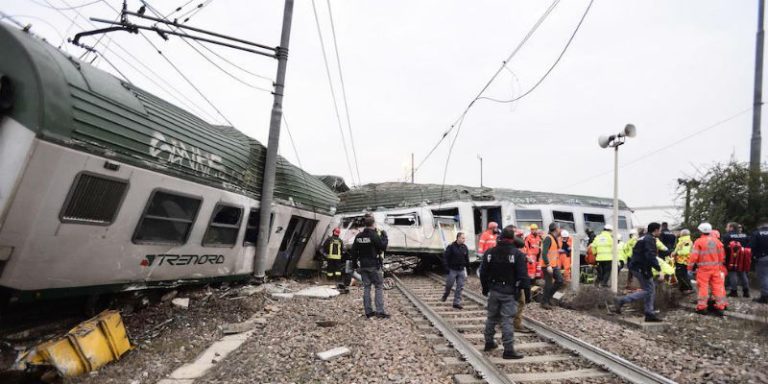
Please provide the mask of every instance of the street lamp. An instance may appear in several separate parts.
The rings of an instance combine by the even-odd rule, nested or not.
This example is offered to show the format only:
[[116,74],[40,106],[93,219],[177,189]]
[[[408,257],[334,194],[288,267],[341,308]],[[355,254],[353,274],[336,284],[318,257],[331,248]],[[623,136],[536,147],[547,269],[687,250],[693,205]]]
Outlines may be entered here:
[[611,275],[611,289],[614,293],[618,292],[618,203],[618,150],[620,145],[624,144],[627,137],[635,137],[637,132],[635,126],[631,124],[627,124],[621,133],[609,136],[600,136],[598,142],[601,148],[605,148],[610,147],[614,148],[614,184],[613,207],[613,232]]

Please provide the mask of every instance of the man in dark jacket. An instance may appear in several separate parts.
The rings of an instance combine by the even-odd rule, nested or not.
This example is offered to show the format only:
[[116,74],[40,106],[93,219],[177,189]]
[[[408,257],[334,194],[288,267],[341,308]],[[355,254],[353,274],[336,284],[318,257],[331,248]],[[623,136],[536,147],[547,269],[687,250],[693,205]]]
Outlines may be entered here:
[[[388,318],[391,316],[386,313],[384,308],[383,287],[383,253],[386,249],[388,244],[388,238],[386,232],[382,231],[378,231],[375,227],[375,219],[371,216],[365,216],[364,221],[365,229],[356,236],[351,249],[352,263],[353,270],[359,268],[359,272],[361,276],[364,287],[364,295],[363,299],[365,314],[367,318],[375,316],[381,318]],[[376,311],[374,311],[371,304],[371,287],[372,283],[375,287],[375,303]]]
[[675,235],[668,227],[668,223],[664,222],[661,225],[661,233],[659,237],[660,241],[664,244],[667,249],[667,251],[660,252],[660,256],[663,258],[671,254],[671,253],[675,248],[677,239]]
[[453,307],[460,310],[464,308],[461,304],[461,295],[467,276],[466,269],[469,265],[468,249],[465,243],[465,234],[462,232],[458,232],[455,241],[448,246],[445,251],[443,260],[444,266],[448,273],[446,278],[445,289],[441,301],[445,302],[455,282],[456,287],[453,302]]
[[646,234],[640,238],[633,249],[633,253],[629,265],[629,271],[640,282],[641,290],[622,297],[617,297],[614,302],[614,312],[621,313],[622,306],[628,303],[638,300],[643,299],[645,306],[645,322],[660,322],[661,320],[656,315],[654,310],[655,292],[655,283],[653,277],[652,269],[661,270],[660,266],[657,259],[658,253],[658,249],[656,245],[656,238],[659,237],[661,231],[659,223],[653,222],[648,225]]
[[487,317],[484,334],[485,344],[485,351],[493,350],[498,346],[494,340],[496,326],[501,322],[502,332],[502,342],[504,349],[502,357],[506,359],[520,359],[524,356],[514,351],[514,332],[512,320],[517,310],[517,292],[530,288],[530,279],[527,272],[527,262],[526,255],[515,246],[515,227],[510,225],[504,228],[497,246],[485,251],[480,268],[480,276],[483,295],[488,296],[487,307]]
[[761,296],[753,300],[759,303],[768,304],[768,218],[765,219],[761,220],[761,224],[757,230],[755,230],[752,236],[752,248],[753,256],[757,264],[756,268],[758,279],[760,283]]

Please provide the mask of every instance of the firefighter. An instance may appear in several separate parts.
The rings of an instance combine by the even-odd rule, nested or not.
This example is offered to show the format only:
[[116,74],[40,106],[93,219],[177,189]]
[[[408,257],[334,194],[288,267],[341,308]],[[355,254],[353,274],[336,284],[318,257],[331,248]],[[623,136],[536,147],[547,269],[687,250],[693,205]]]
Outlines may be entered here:
[[549,233],[544,239],[542,243],[542,251],[540,265],[543,271],[545,284],[543,296],[541,305],[543,309],[552,309],[550,299],[554,294],[563,284],[563,278],[559,267],[560,265],[558,261],[561,247],[560,236],[560,229],[558,224],[553,222],[549,226]]
[[492,221],[488,223],[487,230],[482,233],[480,237],[477,249],[477,253],[481,255],[485,253],[489,249],[495,246],[496,244],[498,225],[497,223]]
[[445,302],[455,283],[456,287],[453,302],[453,308],[460,310],[464,308],[461,304],[461,295],[467,275],[466,269],[469,265],[468,249],[465,243],[465,234],[462,232],[458,232],[455,241],[446,248],[443,259],[444,266],[448,273],[446,277],[444,293],[440,301]]
[[690,279],[687,268],[689,257],[693,243],[690,236],[690,232],[687,228],[680,231],[680,236],[677,240],[674,250],[671,255],[675,263],[675,273],[678,283],[678,287],[681,292],[687,294],[693,292],[693,288]]
[[494,339],[496,326],[500,323],[502,329],[503,359],[520,359],[524,356],[514,351],[514,332],[512,320],[517,311],[517,294],[530,288],[530,280],[528,276],[526,265],[526,256],[514,245],[515,227],[510,225],[504,228],[498,245],[490,249],[484,254],[480,268],[480,276],[483,295],[488,297],[487,304],[487,316],[484,334],[485,345],[484,350],[489,351],[499,347]]
[[658,318],[654,311],[655,291],[655,283],[653,279],[653,270],[660,271],[661,267],[658,260],[658,250],[655,239],[660,235],[660,224],[656,222],[651,222],[647,228],[647,234],[639,238],[633,249],[633,253],[628,265],[630,272],[641,283],[641,289],[625,296],[621,297],[617,297],[614,301],[614,306],[613,311],[620,314],[622,306],[637,300],[644,299],[645,322],[661,322],[662,320]]
[[531,279],[535,279],[537,274],[537,268],[541,252],[542,235],[541,237],[538,233],[539,229],[537,224],[532,224],[529,226],[530,232],[527,236],[525,236],[523,249],[527,256],[528,262],[527,266],[529,275]]
[[[386,249],[388,244],[388,238],[385,231],[378,231],[375,227],[375,219],[371,216],[364,217],[365,228],[355,238],[351,249],[352,269],[358,269],[361,276],[364,288],[363,299],[364,308],[366,317],[370,318],[374,316],[385,319],[391,316],[385,312],[384,306],[383,287],[383,258],[381,256]],[[371,303],[371,287],[372,283],[375,287],[375,303],[376,311],[374,312]]]
[[753,256],[757,264],[756,268],[758,279],[760,283],[761,296],[753,301],[764,304],[768,304],[768,218],[761,220],[761,224],[752,236],[752,248]]
[[610,278],[612,259],[613,261],[612,248],[613,239],[612,235],[613,227],[610,225],[605,225],[603,230],[600,234],[596,236],[594,240],[591,244],[592,249],[595,254],[595,258],[598,265],[598,276],[596,283],[603,287],[608,287]]
[[726,233],[722,240],[725,250],[725,259],[728,270],[727,279],[727,285],[729,288],[729,297],[738,297],[737,289],[740,284],[742,291],[743,297],[750,298],[748,273],[751,265],[751,254],[749,236],[742,232],[742,227],[737,223],[731,222],[726,225]]
[[343,242],[340,238],[340,228],[334,228],[332,232],[332,236],[328,237],[321,247],[321,252],[325,259],[326,263],[326,278],[337,283],[337,287],[342,288],[341,282],[343,265],[342,261],[343,247]]
[[710,287],[715,300],[714,307],[716,316],[724,316],[724,310],[727,304],[725,295],[724,276],[726,269],[724,264],[725,260],[725,252],[722,243],[714,236],[711,224],[707,223],[702,223],[697,227],[702,234],[702,236],[694,242],[688,262],[688,270],[693,270],[694,266],[698,268],[696,274],[698,302],[697,300],[696,312],[700,314],[706,314]]

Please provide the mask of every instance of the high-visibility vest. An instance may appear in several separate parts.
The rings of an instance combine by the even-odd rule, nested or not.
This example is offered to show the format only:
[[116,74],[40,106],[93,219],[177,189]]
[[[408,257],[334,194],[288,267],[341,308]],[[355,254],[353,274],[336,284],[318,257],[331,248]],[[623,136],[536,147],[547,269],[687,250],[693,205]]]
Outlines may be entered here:
[[712,236],[705,234],[694,242],[688,263],[688,268],[692,269],[694,264],[697,265],[701,269],[724,269],[725,254],[723,245],[719,240]]
[[332,260],[341,260],[343,247],[343,243],[341,239],[331,239],[328,250],[327,259]]
[[496,246],[496,241],[497,235],[490,230],[486,230],[481,234],[478,245],[477,253],[484,254],[487,250]]
[[526,254],[533,256],[537,258],[540,256],[542,243],[542,239],[540,236],[536,235],[532,232],[527,236],[526,235],[525,242]]
[[593,250],[596,256],[596,261],[612,261],[612,245],[613,239],[610,231],[604,231],[594,238],[592,245]]
[[[659,264],[661,269],[661,273],[662,273],[667,276],[674,276],[675,274],[675,268],[671,266],[668,262],[657,256],[657,261]],[[654,277],[658,276],[659,272],[655,269],[652,268],[652,273]]]
[[[547,252],[547,257],[549,261],[549,265],[553,267],[559,267],[559,255],[561,247],[562,247],[558,237],[556,238],[550,234],[546,236],[550,237],[550,246]],[[543,256],[540,259],[540,264],[542,267],[546,267]]]
[[688,264],[689,256],[691,252],[692,244],[693,244],[689,235],[678,237],[674,252],[676,257],[676,263],[681,264]]
[[636,244],[638,239],[636,237],[632,237],[622,246],[621,251],[619,256],[620,260],[623,260],[626,264],[631,257],[633,252],[633,249]]

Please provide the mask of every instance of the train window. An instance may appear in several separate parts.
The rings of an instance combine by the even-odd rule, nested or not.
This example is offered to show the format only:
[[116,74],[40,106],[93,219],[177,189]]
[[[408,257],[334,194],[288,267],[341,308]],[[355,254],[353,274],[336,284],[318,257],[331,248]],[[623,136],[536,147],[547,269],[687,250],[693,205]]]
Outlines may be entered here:
[[574,216],[572,212],[558,211],[552,211],[553,215],[553,219],[555,223],[559,224],[560,228],[570,231],[571,233],[575,233],[575,225]]
[[594,232],[597,233],[602,231],[605,225],[605,216],[601,214],[584,214],[585,228],[590,229]]
[[114,220],[129,186],[127,181],[86,173],[80,173],[75,179],[60,214],[60,221],[68,223],[103,225],[111,224]]
[[628,222],[626,216],[619,216],[618,219],[618,228],[621,229],[628,229]]
[[202,245],[207,246],[233,246],[236,242],[240,227],[243,209],[239,207],[218,204],[214,209],[209,226],[203,238]]
[[156,190],[151,197],[134,235],[133,239],[134,243],[185,244],[191,231],[202,201],[201,199]]
[[409,213],[407,214],[391,215],[387,215],[385,220],[386,224],[390,225],[401,226],[416,226],[420,225],[418,213]]
[[515,209],[516,220],[517,226],[521,228],[529,228],[531,224],[536,224],[539,228],[543,228],[543,223],[541,210],[519,209]]
[[[244,243],[257,244],[259,227],[260,221],[260,209],[252,209],[249,214],[244,241]],[[271,229],[274,221],[274,212],[270,216],[270,227]],[[271,236],[271,230],[270,233]]]

